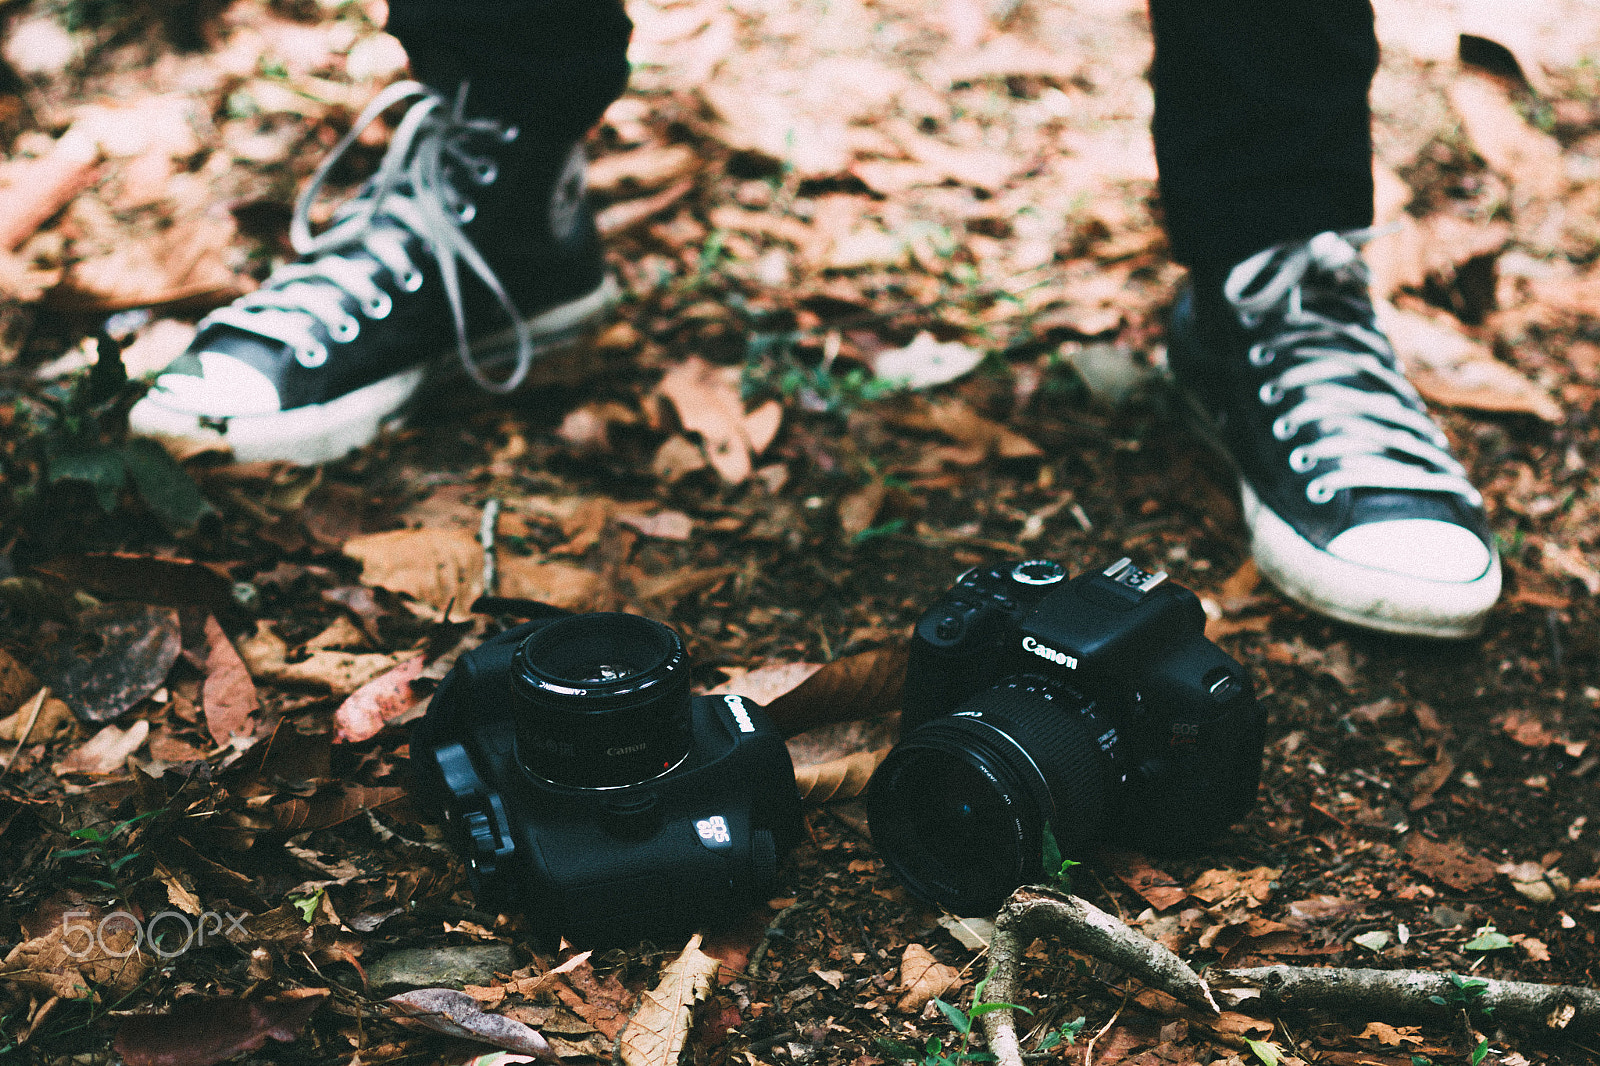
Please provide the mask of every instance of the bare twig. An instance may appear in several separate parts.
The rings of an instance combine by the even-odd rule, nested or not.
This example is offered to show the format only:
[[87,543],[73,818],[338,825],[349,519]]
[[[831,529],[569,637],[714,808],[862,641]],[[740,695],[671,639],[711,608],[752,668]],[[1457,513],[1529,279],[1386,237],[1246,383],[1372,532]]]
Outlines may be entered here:
[[500,499],[492,497],[485,502],[480,524],[479,540],[483,550],[482,587],[484,596],[493,596],[497,594],[498,581],[496,535],[497,522],[501,507]]
[[[986,993],[991,1002],[1013,1002],[1017,993],[1017,971],[1020,953],[1035,935],[1049,935],[1064,944],[1121,967],[1144,984],[1168,993],[1180,1001],[1212,1014],[1220,1012],[1203,980],[1177,956],[1163,946],[1139,934],[1108,913],[1075,896],[1063,895],[1037,885],[1018,889],[996,917],[996,933],[989,950],[994,969]],[[1012,1011],[999,1009],[983,1016],[989,1045],[1002,1066],[1021,1066],[1021,1054]]]
[[[1017,890],[998,914],[989,953],[994,969],[987,989],[990,1002],[1013,1003],[1018,993],[1017,976],[1020,954],[1035,936],[1049,936],[1069,947],[1118,966],[1148,986],[1207,1013],[1220,1013],[1216,998],[1234,1007],[1254,1003],[1269,1010],[1318,1008],[1397,1016],[1421,1016],[1444,1020],[1465,1008],[1490,1015],[1499,1024],[1575,1034],[1600,1030],[1600,992],[1582,987],[1480,979],[1465,987],[1460,977],[1442,972],[1282,966],[1210,971],[1208,984],[1176,955],[1083,900],[1033,885]],[[1002,1066],[1022,1066],[1023,1060],[1011,1010],[997,1010],[984,1016],[989,1046]]]
[[[1447,1018],[1462,1006],[1461,995],[1448,974],[1428,971],[1279,966],[1213,971],[1212,980],[1220,996],[1235,997],[1240,990],[1259,994],[1261,1004],[1275,1009],[1328,1008]],[[1600,1030],[1600,992],[1584,987],[1483,979],[1482,991],[1473,993],[1468,1005],[1474,1011],[1492,1011],[1493,1020],[1502,1024],[1575,1033]],[[1440,997],[1446,1005],[1435,1004],[1431,997]]]

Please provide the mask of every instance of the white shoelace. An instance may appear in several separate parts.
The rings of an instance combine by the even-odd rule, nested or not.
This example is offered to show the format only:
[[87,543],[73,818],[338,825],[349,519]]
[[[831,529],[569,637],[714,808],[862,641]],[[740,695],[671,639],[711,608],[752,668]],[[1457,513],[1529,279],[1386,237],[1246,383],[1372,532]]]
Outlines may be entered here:
[[[1259,398],[1269,408],[1296,389],[1301,397],[1275,420],[1271,430],[1278,440],[1288,442],[1305,426],[1315,424],[1319,437],[1290,451],[1289,466],[1297,473],[1308,473],[1320,460],[1337,460],[1335,467],[1311,479],[1304,490],[1311,503],[1326,503],[1341,489],[1362,488],[1445,492],[1459,495],[1476,507],[1482,498],[1467,479],[1465,468],[1448,452],[1449,441],[1430,419],[1416,390],[1396,369],[1393,351],[1382,333],[1357,323],[1337,320],[1305,306],[1302,284],[1313,271],[1330,277],[1310,281],[1365,286],[1369,277],[1357,249],[1375,234],[1371,229],[1342,234],[1325,232],[1286,253],[1279,247],[1260,252],[1234,267],[1224,284],[1224,295],[1249,329],[1271,314],[1280,315],[1284,330],[1250,349],[1249,359],[1261,369],[1281,359],[1289,366],[1261,386]],[[1341,298],[1330,285],[1328,293],[1316,293],[1316,302]],[[1373,391],[1374,382],[1386,391]]]
[[[354,300],[362,317],[377,321],[392,311],[392,299],[375,281],[379,268],[386,269],[407,293],[423,285],[424,275],[406,252],[406,239],[394,228],[373,226],[380,217],[409,231],[436,260],[452,315],[461,364],[478,385],[494,393],[512,392],[524,380],[534,357],[530,331],[493,270],[459,228],[472,219],[475,208],[451,182],[451,171],[482,187],[496,180],[495,162],[467,151],[467,137],[488,135],[508,144],[518,132],[491,119],[465,119],[463,94],[449,113],[441,96],[418,82],[406,81],[389,86],[374,98],[318,168],[297,202],[289,231],[294,250],[306,261],[275,269],[262,288],[207,316],[200,325],[222,324],[290,346],[301,365],[313,369],[326,363],[330,353],[312,329],[319,323],[336,342],[348,343],[359,334],[362,319],[348,312],[345,301]],[[331,228],[313,237],[308,212],[329,172],[358,136],[388,108],[414,97],[377,171],[354,200],[338,210]],[[516,360],[510,375],[499,381],[487,377],[472,356],[459,278],[462,262],[479,278],[510,318],[516,337]]]

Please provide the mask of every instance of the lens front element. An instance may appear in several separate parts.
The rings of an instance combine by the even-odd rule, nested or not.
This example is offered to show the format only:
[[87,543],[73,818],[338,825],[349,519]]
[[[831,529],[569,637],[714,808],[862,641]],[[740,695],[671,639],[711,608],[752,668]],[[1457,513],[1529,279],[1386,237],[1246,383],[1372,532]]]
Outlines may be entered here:
[[1106,825],[1116,774],[1116,735],[1102,723],[1091,701],[1043,679],[1024,676],[972,697],[949,716],[932,719],[911,730],[885,759],[871,781],[866,802],[875,848],[912,891],[962,916],[991,915],[1017,886],[1040,878],[1043,828],[1048,823],[1064,855],[1079,854]]
[[513,684],[523,703],[516,710],[517,756],[527,771],[548,781],[580,788],[604,788],[633,784],[661,775],[682,760],[691,745],[689,668],[682,641],[670,627],[646,618],[622,613],[597,613],[564,617],[530,635],[513,654]]

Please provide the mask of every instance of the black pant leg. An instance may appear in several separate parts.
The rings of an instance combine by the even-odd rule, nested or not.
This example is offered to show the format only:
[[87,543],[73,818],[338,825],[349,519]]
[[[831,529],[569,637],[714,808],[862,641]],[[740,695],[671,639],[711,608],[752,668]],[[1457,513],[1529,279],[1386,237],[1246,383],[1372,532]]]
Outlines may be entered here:
[[1378,55],[1370,0],[1149,0],[1156,47],[1152,78],[1155,97],[1154,136],[1165,222],[1176,259],[1201,271],[1217,271],[1275,243],[1372,224],[1372,195],[1369,90]]
[[388,29],[405,45],[417,80],[450,94],[464,79],[470,82],[468,112],[509,119],[541,138],[568,141],[582,137],[625,88],[629,71],[626,53],[632,26],[620,0],[389,0]]

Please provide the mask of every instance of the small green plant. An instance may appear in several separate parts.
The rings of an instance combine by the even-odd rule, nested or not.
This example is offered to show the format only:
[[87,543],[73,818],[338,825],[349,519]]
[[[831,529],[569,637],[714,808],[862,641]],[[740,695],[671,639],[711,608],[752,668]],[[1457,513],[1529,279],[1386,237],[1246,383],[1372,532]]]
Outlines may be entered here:
[[934,1002],[962,1039],[948,1052],[939,1038],[930,1037],[923,1050],[922,1066],[961,1066],[964,1062],[995,1062],[995,1056],[989,1052],[969,1051],[973,1023],[982,1016],[997,1010],[1011,1009],[1033,1014],[1028,1008],[1005,1002],[985,1002],[982,997],[993,974],[992,969],[974,988],[972,1005],[965,1011],[936,998]]
[[1478,978],[1464,978],[1454,973],[1446,973],[1451,986],[1444,995],[1434,995],[1429,997],[1430,1002],[1440,1006],[1469,1010],[1476,1007],[1486,1015],[1492,1015],[1494,1007],[1484,1007],[1481,1001],[1487,990],[1488,984],[1486,980]]
[[19,486],[18,501],[38,495],[42,486],[75,481],[88,485],[104,513],[114,512],[124,489],[131,489],[156,515],[175,528],[191,528],[212,509],[190,477],[160,445],[145,438],[126,438],[126,413],[145,388],[141,383],[127,381],[114,352],[106,359],[106,347],[114,343],[108,337],[101,340],[102,358],[89,372],[64,385],[53,384],[27,396],[15,396],[19,424],[18,449],[0,461],[0,476]]
[[862,530],[851,537],[850,542],[854,547],[880,537],[890,536],[899,532],[906,526],[907,520],[903,518],[894,518]]
[[1498,931],[1492,923],[1479,928],[1475,931],[1473,939],[1469,940],[1463,947],[1468,951],[1493,951],[1511,948],[1513,944],[1511,939]]
[[[72,839],[86,842],[84,846],[57,851],[54,856],[59,859],[81,859],[114,878],[119,877],[126,866],[144,853],[138,849],[128,849],[113,857],[114,844],[141,822],[161,814],[162,809],[142,813],[105,829],[95,826],[87,826],[69,832]],[[97,876],[74,879],[110,891],[115,891],[120,887],[116,882]]]
[[306,923],[312,923],[314,916],[320,905],[324,895],[324,889],[319,888],[315,891],[304,896],[290,895],[285,898],[297,911]]
[[1081,1016],[1075,1020],[1064,1024],[1056,1029],[1048,1031],[1041,1038],[1036,1048],[1036,1052],[1047,1052],[1060,1045],[1074,1046],[1078,1037],[1086,1022],[1086,1017]]
[[873,378],[863,367],[853,366],[839,374],[824,362],[811,366],[797,351],[802,333],[790,331],[779,333],[752,332],[747,339],[741,390],[747,400],[762,396],[773,396],[811,411],[841,415],[902,389],[902,381]]
[[1042,870],[1048,883],[1069,894],[1073,892],[1072,869],[1082,864],[1080,862],[1066,858],[1061,854],[1058,843],[1050,825],[1046,822],[1043,832],[1041,854]]
[[1485,1038],[1480,1040],[1471,1053],[1469,1057],[1471,1066],[1480,1066],[1488,1052],[1488,1040]]
[[[917,1062],[922,1066],[962,1066],[966,1063],[996,1061],[991,1052],[969,1050],[973,1026],[977,1019],[996,1010],[1010,1009],[1032,1014],[1030,1009],[1016,1004],[984,1001],[984,993],[993,974],[992,970],[975,986],[972,1006],[964,1011],[942,1000],[933,1001],[962,1039],[948,1050],[941,1039],[930,1037],[921,1050],[899,1041],[880,1036],[876,1040],[879,1050],[896,1060]],[[1035,1048],[1035,1053],[1045,1053],[1060,1045],[1074,1045],[1087,1019],[1081,1016],[1045,1033]]]
[[1269,1041],[1260,1041],[1246,1038],[1245,1042],[1253,1053],[1264,1066],[1279,1066],[1282,1055],[1281,1049],[1275,1044]]

